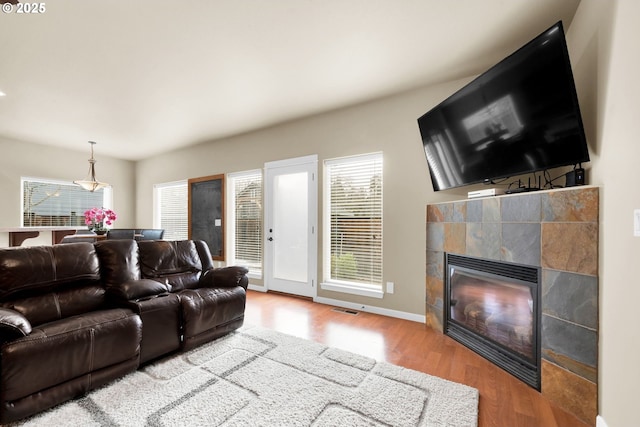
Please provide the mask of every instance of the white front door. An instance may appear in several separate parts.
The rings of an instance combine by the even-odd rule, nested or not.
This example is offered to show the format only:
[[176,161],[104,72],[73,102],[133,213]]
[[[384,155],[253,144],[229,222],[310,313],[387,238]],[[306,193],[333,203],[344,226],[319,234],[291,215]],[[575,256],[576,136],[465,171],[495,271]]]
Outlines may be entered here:
[[317,155],[267,163],[265,165],[265,284],[267,289],[287,293],[312,297],[316,297],[317,231]]

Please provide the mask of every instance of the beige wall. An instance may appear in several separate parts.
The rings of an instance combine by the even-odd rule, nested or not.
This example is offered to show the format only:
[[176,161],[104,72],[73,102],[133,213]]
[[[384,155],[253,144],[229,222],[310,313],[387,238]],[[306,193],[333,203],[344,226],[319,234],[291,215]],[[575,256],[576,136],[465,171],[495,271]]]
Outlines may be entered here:
[[[85,178],[89,167],[90,147],[86,142],[80,141],[78,151],[61,149],[20,141],[0,138],[0,198],[4,202],[0,204],[0,228],[14,228],[20,226],[20,203],[21,199],[20,186],[21,176],[71,181]],[[135,162],[116,159],[100,155],[98,144],[95,151],[96,165],[96,174],[98,179],[110,183],[114,188],[114,209],[119,217],[116,223],[118,227],[133,227],[135,222],[135,185]],[[6,233],[0,233],[0,246],[6,246]],[[49,244],[50,240],[41,242],[37,244]],[[36,241],[28,240],[25,244],[32,244]]]
[[[322,178],[322,161],[331,158],[382,151],[384,156],[384,252],[383,281],[395,281],[395,294],[385,294],[383,299],[370,298],[319,290],[319,297],[335,299],[423,316],[425,312],[425,205],[430,201],[460,198],[460,194],[466,195],[467,188],[455,194],[433,194],[416,119],[431,107],[463,85],[465,80],[434,87],[418,90],[369,103],[283,124],[259,131],[183,149],[139,162],[137,170],[138,194],[138,224],[152,224],[152,184],[215,174],[262,168],[265,162],[315,154],[319,156],[319,172]],[[322,281],[322,259],[318,258],[318,279]],[[319,205],[318,222],[322,227],[322,207]],[[321,204],[322,182],[320,178],[319,192]],[[317,253],[322,254],[322,244],[320,240]]]
[[640,329],[636,320],[640,298],[640,237],[633,237],[633,209],[640,209],[640,191],[637,187],[636,169],[640,155],[640,117],[638,103],[640,96],[640,53],[637,42],[640,38],[640,2],[633,0],[620,0],[612,2],[594,1],[582,2],[568,36],[574,42],[577,76],[581,93],[581,104],[586,111],[591,131],[591,183],[601,187],[600,230],[600,291],[599,412],[609,427],[637,425],[638,384],[640,384]]

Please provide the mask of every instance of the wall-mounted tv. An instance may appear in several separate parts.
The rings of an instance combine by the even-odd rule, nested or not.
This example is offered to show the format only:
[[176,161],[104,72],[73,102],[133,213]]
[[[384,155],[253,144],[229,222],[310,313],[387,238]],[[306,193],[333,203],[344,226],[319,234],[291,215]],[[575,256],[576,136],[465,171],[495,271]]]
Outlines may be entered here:
[[550,28],[490,69],[419,118],[418,123],[434,190],[438,191],[481,182],[493,182],[497,179],[544,171],[561,166],[574,165],[589,161],[589,154],[585,136],[562,23],[558,22]]

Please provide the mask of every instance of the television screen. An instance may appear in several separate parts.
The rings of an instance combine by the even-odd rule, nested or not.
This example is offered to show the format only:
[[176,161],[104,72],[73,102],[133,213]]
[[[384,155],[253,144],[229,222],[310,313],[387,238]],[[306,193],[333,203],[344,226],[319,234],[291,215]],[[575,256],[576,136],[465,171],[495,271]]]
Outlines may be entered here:
[[436,191],[570,165],[590,161],[562,24],[559,22],[477,78],[418,119],[418,123],[434,189]]

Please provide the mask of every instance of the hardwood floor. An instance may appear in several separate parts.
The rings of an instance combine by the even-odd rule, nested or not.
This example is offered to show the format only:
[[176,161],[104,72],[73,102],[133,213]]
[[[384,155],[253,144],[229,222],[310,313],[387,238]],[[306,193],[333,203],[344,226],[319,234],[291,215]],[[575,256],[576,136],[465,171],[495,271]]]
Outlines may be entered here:
[[245,324],[260,326],[308,339],[443,378],[477,388],[480,392],[479,415],[479,427],[518,427],[522,426],[551,427],[587,427],[585,423],[561,409],[539,393],[467,348],[446,336],[430,329],[420,323],[362,312],[353,314],[337,311],[331,306],[315,303],[307,299],[282,294],[248,291]]

